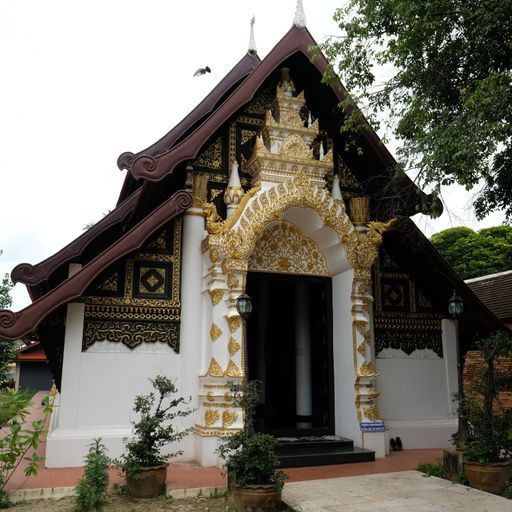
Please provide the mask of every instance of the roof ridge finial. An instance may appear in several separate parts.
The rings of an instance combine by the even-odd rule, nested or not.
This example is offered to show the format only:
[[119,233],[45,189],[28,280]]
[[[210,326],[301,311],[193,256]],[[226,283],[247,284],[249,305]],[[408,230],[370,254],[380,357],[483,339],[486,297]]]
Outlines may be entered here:
[[248,52],[249,54],[253,55],[257,54],[257,50],[255,41],[254,32],[255,16],[253,15],[251,20],[250,37]]
[[302,0],[297,0],[295,16],[294,20],[293,25],[299,28],[305,28],[306,26],[306,18],[302,2]]

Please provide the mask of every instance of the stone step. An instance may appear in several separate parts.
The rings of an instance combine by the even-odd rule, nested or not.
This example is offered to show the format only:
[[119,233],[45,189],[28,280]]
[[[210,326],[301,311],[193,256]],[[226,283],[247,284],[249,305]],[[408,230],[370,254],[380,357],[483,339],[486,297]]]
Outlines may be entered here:
[[320,438],[280,438],[280,442],[276,452],[283,468],[301,467],[342,464],[375,461],[375,452],[370,450],[362,449],[353,446],[353,441],[335,436],[325,436]]
[[349,451],[353,449],[353,441],[349,439],[343,438],[336,436],[326,436],[322,437],[312,437],[290,438],[279,438],[278,454],[285,455],[297,453],[306,453],[310,452],[319,453],[326,453],[336,451]]

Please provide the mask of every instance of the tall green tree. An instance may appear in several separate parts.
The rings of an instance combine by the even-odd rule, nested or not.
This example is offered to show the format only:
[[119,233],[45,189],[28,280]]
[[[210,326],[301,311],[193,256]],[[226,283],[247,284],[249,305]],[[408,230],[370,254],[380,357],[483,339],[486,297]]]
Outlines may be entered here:
[[[17,348],[14,342],[0,338],[0,387],[4,386],[8,379],[9,365],[17,360]],[[12,304],[12,299],[10,293],[13,285],[8,274],[5,274],[0,283],[0,309],[8,309]],[[0,255],[3,253],[0,249]]]
[[473,206],[479,219],[494,210],[503,209],[509,221],[512,216],[512,1],[506,0],[350,0],[347,5],[336,10],[334,20],[339,24],[340,34],[329,38],[321,47],[332,65],[324,77],[328,82],[337,72],[353,96],[342,104],[347,114],[343,129],[349,133],[364,128],[360,112],[351,108],[354,103],[360,105],[371,125],[379,129],[379,119],[392,130],[402,144],[398,154],[401,170],[414,172],[420,186],[427,186],[438,196],[442,186],[457,183],[470,189],[478,185],[479,191]]
[[467,227],[457,227],[444,230],[431,236],[431,241],[434,246],[460,276],[464,279],[468,279],[504,271],[512,270],[512,226],[499,226],[483,229],[477,232]]

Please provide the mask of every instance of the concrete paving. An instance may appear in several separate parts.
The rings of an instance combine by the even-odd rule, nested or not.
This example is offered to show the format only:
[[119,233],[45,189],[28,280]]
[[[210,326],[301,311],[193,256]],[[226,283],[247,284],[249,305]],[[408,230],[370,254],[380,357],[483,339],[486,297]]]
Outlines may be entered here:
[[333,511],[338,512],[419,512],[501,512],[512,511],[512,501],[435,477],[426,477],[416,471],[404,471],[400,472],[287,483],[283,491],[283,501],[298,511],[307,512]]

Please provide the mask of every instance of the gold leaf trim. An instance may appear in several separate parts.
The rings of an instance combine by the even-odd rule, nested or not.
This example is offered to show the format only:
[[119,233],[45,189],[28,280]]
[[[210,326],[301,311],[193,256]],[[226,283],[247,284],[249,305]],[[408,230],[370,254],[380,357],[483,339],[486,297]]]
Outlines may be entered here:
[[220,418],[220,412],[217,410],[211,409],[207,409],[205,412],[205,424],[208,428],[209,427],[213,426]]
[[212,358],[209,365],[208,372],[207,370],[207,375],[218,377],[224,376],[223,375],[222,369],[221,367],[217,361],[213,358]]
[[230,332],[233,333],[240,327],[242,323],[242,318],[238,315],[234,315],[227,318],[227,321]]
[[380,420],[380,414],[379,410],[377,406],[372,406],[367,408],[363,408],[363,411],[367,418],[372,422]]
[[212,342],[216,341],[222,334],[222,330],[214,323],[213,323],[210,330],[210,335]]
[[222,412],[222,426],[226,428],[227,427],[229,427],[235,423],[238,417],[238,415],[236,411],[229,410]]
[[228,351],[231,357],[237,352],[239,351],[241,347],[240,345],[234,338],[230,337],[228,344]]
[[211,299],[212,305],[216,305],[219,304],[223,297],[224,293],[224,291],[220,289],[217,289],[213,290],[208,290],[208,294],[209,294]]
[[359,369],[359,374],[360,376],[369,377],[376,376],[377,374],[375,370],[372,362],[363,362],[360,368]]
[[242,377],[243,375],[241,371],[234,361],[230,360],[225,373],[226,376],[235,377]]

